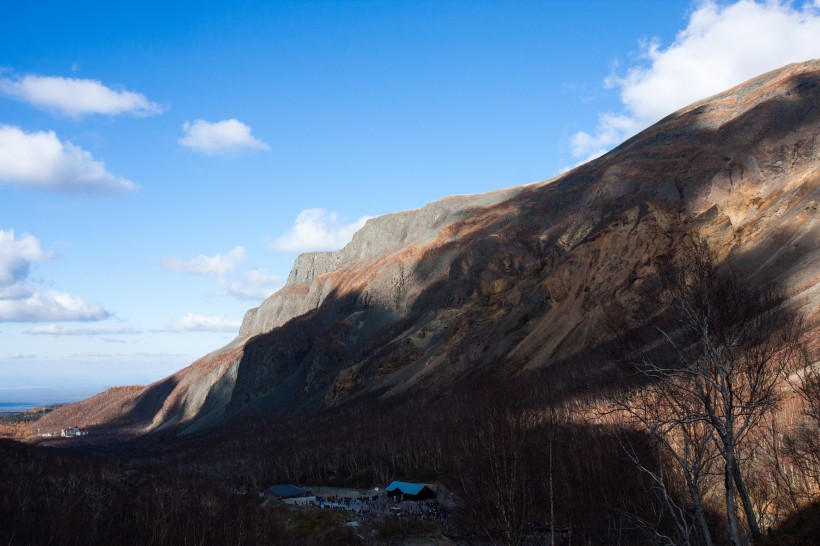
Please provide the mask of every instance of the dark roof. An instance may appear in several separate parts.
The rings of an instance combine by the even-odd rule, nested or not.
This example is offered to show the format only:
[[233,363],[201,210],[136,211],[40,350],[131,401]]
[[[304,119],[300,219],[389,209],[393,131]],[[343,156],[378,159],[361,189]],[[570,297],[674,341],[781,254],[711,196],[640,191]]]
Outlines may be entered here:
[[283,497],[293,497],[303,495],[310,492],[309,491],[296,486],[291,484],[281,485],[273,486],[268,489],[268,492],[275,495]]
[[420,484],[396,481],[392,481],[385,489],[386,491],[391,492],[397,490],[406,495],[418,495],[424,488],[428,488],[426,484]]

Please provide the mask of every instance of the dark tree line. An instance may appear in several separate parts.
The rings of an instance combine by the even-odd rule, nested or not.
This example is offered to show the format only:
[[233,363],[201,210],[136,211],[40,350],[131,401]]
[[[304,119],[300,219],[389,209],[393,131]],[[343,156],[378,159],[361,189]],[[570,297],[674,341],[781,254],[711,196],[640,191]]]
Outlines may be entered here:
[[78,454],[34,447],[6,440],[0,440],[0,545],[175,545],[336,544],[359,544],[358,538],[337,527],[327,534],[287,532],[279,514],[271,510],[261,510],[257,504],[236,501],[225,488],[164,473],[156,469],[142,472],[112,461],[93,459]]

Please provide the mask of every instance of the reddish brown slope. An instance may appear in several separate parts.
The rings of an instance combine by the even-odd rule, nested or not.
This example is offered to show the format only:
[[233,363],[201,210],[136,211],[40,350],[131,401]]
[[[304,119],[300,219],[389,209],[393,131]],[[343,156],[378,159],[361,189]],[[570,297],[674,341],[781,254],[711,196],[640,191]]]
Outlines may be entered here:
[[116,422],[121,419],[123,415],[127,415],[133,406],[134,401],[145,389],[141,386],[127,386],[112,388],[81,402],[65,405],[47,414],[38,421],[38,426],[42,432],[58,433],[60,429],[75,426],[81,426],[85,427]]

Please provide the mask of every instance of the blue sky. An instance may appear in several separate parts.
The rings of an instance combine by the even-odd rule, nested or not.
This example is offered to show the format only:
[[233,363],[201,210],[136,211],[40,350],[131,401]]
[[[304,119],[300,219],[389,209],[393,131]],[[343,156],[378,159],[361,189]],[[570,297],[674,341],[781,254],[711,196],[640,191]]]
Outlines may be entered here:
[[43,389],[72,389],[76,396],[117,384],[150,383],[233,339],[244,312],[280,287],[299,251],[340,248],[367,217],[417,207],[447,195],[479,192],[546,179],[607,149],[679,107],[783,64],[820,56],[820,2],[559,1],[348,1],[306,2],[7,2],[0,4],[0,401],[42,396]]

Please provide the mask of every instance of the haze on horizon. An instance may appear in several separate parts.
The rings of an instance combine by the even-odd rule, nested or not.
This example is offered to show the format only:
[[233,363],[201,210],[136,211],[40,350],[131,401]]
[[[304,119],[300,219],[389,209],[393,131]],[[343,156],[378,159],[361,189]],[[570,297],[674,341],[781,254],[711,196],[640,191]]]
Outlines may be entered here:
[[70,401],[117,384],[147,383],[168,375],[233,338],[245,311],[282,286],[294,257],[302,251],[340,249],[368,217],[419,206],[448,195],[480,192],[545,179],[603,152],[679,107],[782,65],[820,56],[820,2],[672,2],[355,2],[199,3],[196,10],[156,2],[29,5],[15,2],[0,8],[3,53],[0,76],[0,403]]

